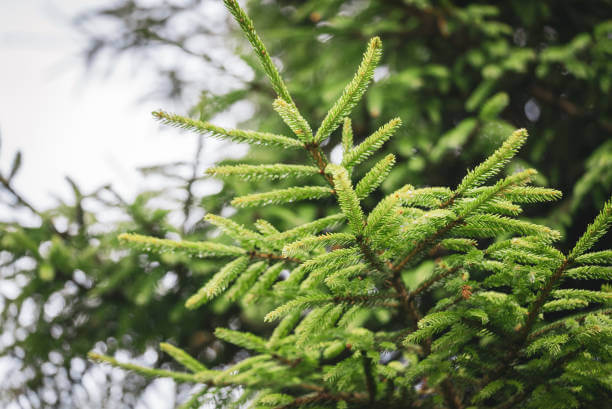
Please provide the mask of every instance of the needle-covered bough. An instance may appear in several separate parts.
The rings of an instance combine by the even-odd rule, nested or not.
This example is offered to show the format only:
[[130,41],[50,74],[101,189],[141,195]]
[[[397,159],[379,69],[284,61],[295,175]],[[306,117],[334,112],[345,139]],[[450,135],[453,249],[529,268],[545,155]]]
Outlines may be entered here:
[[[321,183],[238,196],[230,203],[236,208],[287,204],[300,200],[336,199],[337,212],[282,232],[266,220],[256,220],[254,230],[212,213],[205,218],[234,240],[235,244],[177,241],[127,234],[120,236],[121,242],[138,250],[157,252],[184,252],[194,257],[227,259],[228,263],[185,302],[191,310],[218,297],[246,304],[264,300],[273,305],[264,320],[276,325],[268,340],[247,332],[218,328],[215,336],[250,351],[250,357],[220,369],[209,369],[177,347],[164,343],[160,347],[186,368],[186,373],[140,367],[91,352],[90,358],[153,377],[167,377],[204,386],[181,407],[198,408],[206,397],[228,388],[241,392],[227,405],[260,408],[336,407],[393,408],[482,408],[554,408],[601,404],[612,391],[610,293],[612,250],[596,249],[612,222],[612,200],[607,203],[573,248],[566,254],[553,247],[561,233],[545,226],[515,217],[521,213],[521,205],[560,199],[560,191],[529,185],[537,171],[529,169],[499,179],[499,174],[528,138],[525,129],[516,130],[489,158],[468,172],[456,188],[403,186],[367,210],[362,201],[381,185],[395,163],[394,154],[383,157],[359,180],[353,180],[353,169],[372,157],[402,124],[397,117],[355,146],[349,116],[371,81],[382,52],[381,39],[371,38],[356,73],[316,130],[304,119],[247,15],[234,0],[224,2],[244,32],[278,96],[273,105],[293,136],[231,129],[161,111],[153,113],[161,122],[215,137],[280,149],[302,149],[310,159],[303,164],[215,166],[207,172],[218,177],[238,176],[254,180],[317,176]],[[321,146],[341,126],[342,163],[331,164]],[[411,275],[425,269],[428,275],[419,283],[408,285]]]

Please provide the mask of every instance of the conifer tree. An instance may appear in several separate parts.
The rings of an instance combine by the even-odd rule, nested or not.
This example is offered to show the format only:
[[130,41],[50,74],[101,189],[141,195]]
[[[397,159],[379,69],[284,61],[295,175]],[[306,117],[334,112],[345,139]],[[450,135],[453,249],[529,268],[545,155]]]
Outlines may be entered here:
[[[375,36],[367,45],[360,65],[315,132],[300,111],[250,20],[236,0],[223,1],[244,32],[278,97],[272,104],[288,127],[290,136],[257,131],[226,129],[207,122],[159,111],[153,116],[165,123],[216,137],[266,146],[270,149],[296,149],[309,160],[294,164],[218,166],[208,172],[221,177],[239,176],[253,180],[309,177],[311,183],[235,196],[231,203],[237,209],[275,206],[291,212],[293,202],[307,200],[322,204],[316,220],[281,231],[264,218],[256,221],[253,228],[214,214],[206,219],[234,242],[173,240],[126,233],[118,239],[127,246],[150,253],[182,252],[196,259],[219,258],[226,264],[185,301],[186,308],[194,309],[219,298],[266,308],[265,321],[274,326],[268,338],[229,328],[217,328],[216,336],[249,352],[246,358],[209,369],[176,346],[163,343],[160,348],[185,367],[185,371],[146,368],[92,351],[89,358],[152,377],[167,377],[199,386],[182,408],[198,408],[209,398],[225,407],[245,405],[256,408],[345,407],[547,408],[603,406],[612,392],[610,350],[612,327],[609,315],[612,250],[599,248],[612,222],[611,198],[568,253],[554,247],[561,235],[557,230],[519,217],[524,205],[560,199],[560,191],[530,185],[538,172],[528,168],[502,178],[498,175],[528,139],[525,129],[514,130],[488,158],[467,172],[456,188],[404,185],[370,207],[364,200],[384,182],[395,163],[393,154],[377,159],[377,153],[402,124],[398,118],[391,119],[356,146],[351,138],[351,110],[364,94],[382,54],[382,41]],[[340,133],[343,152],[341,163],[331,163],[320,146]],[[370,158],[379,160],[357,179],[354,171]]]

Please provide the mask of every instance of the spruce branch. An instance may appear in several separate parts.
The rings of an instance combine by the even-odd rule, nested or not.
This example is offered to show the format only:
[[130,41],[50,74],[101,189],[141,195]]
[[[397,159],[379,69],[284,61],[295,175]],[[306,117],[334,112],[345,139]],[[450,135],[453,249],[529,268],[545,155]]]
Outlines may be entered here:
[[253,48],[258,58],[276,93],[281,98],[289,104],[294,105],[294,103],[287,88],[263,43],[254,28],[253,22],[240,6],[237,0],[224,0],[224,3],[237,22]]
[[[411,251],[392,267],[392,271],[396,278],[403,268],[421,255],[424,249],[435,244],[440,240],[448,233],[455,228],[466,223],[466,218],[481,206],[494,197],[504,192],[508,187],[523,183],[531,178],[536,171],[529,169],[515,174],[499,181],[492,188],[485,191],[473,201],[461,206],[457,210],[456,215],[449,221],[433,233],[417,243],[411,250]],[[447,203],[442,203],[441,207],[447,206]]]
[[529,334],[544,303],[552,291],[555,285],[560,279],[567,268],[574,260],[574,259],[590,249],[607,231],[612,223],[612,200],[609,200],[604,206],[592,224],[588,226],[586,231],[577,242],[575,246],[564,261],[549,278],[544,286],[540,291],[536,299],[530,307],[525,324],[521,329],[520,336],[520,344],[522,344]]
[[218,295],[226,289],[232,281],[246,269],[249,259],[250,258],[242,256],[227,264],[218,272],[199,290],[186,301],[185,307],[189,309],[194,309],[209,301]]
[[160,345],[160,349],[170,355],[173,359],[181,364],[192,372],[196,373],[206,371],[207,369],[204,365],[183,350],[171,344],[162,342]]
[[229,236],[239,242],[261,242],[262,236],[227,218],[208,213],[203,219],[216,226]]
[[255,145],[279,146],[286,148],[298,148],[303,146],[300,141],[285,136],[262,132],[233,129],[226,129],[207,122],[196,120],[178,115],[169,113],[160,110],[153,112],[153,116],[162,123],[183,129],[192,131],[196,133],[210,136],[219,139],[228,139],[237,142],[243,142]]
[[383,145],[395,132],[401,125],[401,120],[398,118],[394,118],[380,128],[367,138],[360,144],[355,147],[344,156],[341,165],[349,169],[361,163],[369,157]]
[[328,138],[331,134],[350,113],[353,108],[359,101],[365,92],[373,76],[374,70],[380,60],[382,53],[382,43],[379,37],[373,37],[369,43],[357,72],[351,81],[346,87],[340,97],[331,108],[322,122],[314,138],[315,143],[319,143]]
[[311,127],[303,117],[294,105],[289,103],[281,98],[277,98],[273,104],[274,109],[277,111],[283,120],[289,127],[297,137],[305,143],[313,142],[313,137]]
[[[243,400],[265,407],[299,407],[334,404],[361,407],[393,407],[442,405],[452,409],[463,409],[470,402],[482,406],[510,396],[514,406],[530,396],[539,380],[522,389],[540,370],[534,366],[553,367],[572,360],[578,367],[564,373],[563,384],[572,385],[574,373],[592,371],[602,363],[578,354],[582,351],[601,351],[601,326],[610,320],[603,312],[568,318],[567,322],[537,327],[542,312],[570,310],[595,304],[610,304],[607,284],[602,290],[554,289],[564,279],[610,279],[612,256],[607,252],[586,253],[611,225],[610,201],[567,257],[551,245],[561,234],[547,227],[510,217],[522,213],[521,203],[534,203],[560,199],[561,195],[557,190],[526,186],[536,173],[532,169],[503,178],[492,186],[482,186],[509,162],[528,136],[525,130],[516,130],[493,155],[469,172],[454,191],[437,187],[412,188],[409,184],[381,200],[369,214],[360,202],[384,182],[396,160],[392,154],[381,159],[353,187],[352,168],[373,156],[400,126],[399,118],[392,120],[354,147],[350,113],[365,91],[380,56],[380,39],[372,39],[357,73],[325,117],[315,136],[295,104],[252,24],[236,0],[224,0],[245,33],[279,96],[273,106],[297,138],[251,131],[227,130],[208,123],[159,112],[155,114],[162,121],[225,139],[300,148],[312,158],[313,166],[277,164],[218,166],[207,172],[222,177],[235,175],[254,180],[321,175],[329,186],[303,186],[237,197],[231,203],[239,208],[334,196],[342,212],[282,232],[265,220],[256,221],[256,231],[225,218],[208,214],[207,219],[241,246],[166,240],[128,234],[122,241],[138,248],[157,251],[181,251],[200,257],[232,257],[186,304],[192,309],[226,291],[225,298],[246,303],[266,297],[262,307],[272,306],[264,321],[281,319],[268,340],[247,332],[217,329],[218,337],[257,354],[219,371],[208,371],[183,351],[164,343],[161,347],[195,374],[199,382],[210,386],[245,385]],[[493,119],[507,103],[507,96],[500,93],[487,101],[480,111],[480,120],[468,121],[469,133],[479,128],[478,121]],[[321,145],[342,123],[342,165],[330,164]],[[378,353],[390,349],[409,362],[378,362]],[[411,292],[408,288],[408,273],[418,276],[430,272]],[[405,319],[405,324],[370,314],[374,306],[379,312]],[[501,338],[515,333],[512,346],[500,352]],[[423,299],[423,307],[417,305],[420,296],[438,284],[440,290]],[[338,232],[325,231],[345,220],[348,225]],[[381,325],[376,334],[370,328],[375,318]],[[427,260],[440,256],[432,272]],[[286,266],[291,266],[288,278],[281,274]],[[319,209],[317,216],[330,213],[325,209]],[[398,334],[406,339],[397,346]]]
[[353,234],[358,235],[362,233],[365,220],[363,212],[361,208],[359,199],[356,193],[353,189],[347,170],[343,167],[331,164],[326,167],[326,172],[332,174],[336,193],[340,207],[345,215]]
[[579,264],[612,264],[612,250],[604,250],[601,251],[583,254],[576,257],[574,261]]
[[[563,193],[554,189],[545,188],[533,186],[516,186],[508,188],[504,191],[501,197],[514,203],[534,203],[552,201],[561,199]],[[465,196],[470,197],[476,196],[485,190],[490,189],[490,187],[478,187],[476,188],[468,189],[464,194]]]
[[345,117],[342,130],[342,134],[341,138],[343,150],[343,155],[346,155],[353,147],[353,137],[352,122],[349,117]]
[[129,371],[133,371],[145,377],[158,378],[170,378],[178,382],[200,383],[200,379],[197,374],[194,374],[149,368],[133,364],[120,362],[112,357],[92,352],[87,354],[90,359],[97,362],[111,364],[112,366],[121,368]]
[[206,174],[213,176],[222,177],[239,176],[247,180],[263,180],[268,179],[272,180],[283,179],[287,177],[305,177],[315,175],[320,173],[318,167],[299,165],[287,165],[283,164],[265,165],[249,165],[242,164],[230,166],[218,166],[207,169]]
[[588,226],[586,231],[580,238],[568,256],[568,259],[573,261],[580,256],[593,247],[593,246],[608,230],[612,224],[612,198],[605,203],[603,208],[593,222]]
[[394,154],[389,154],[377,163],[372,168],[358,183],[355,188],[355,191],[359,199],[363,199],[369,195],[373,191],[384,181],[390,172],[396,161]]
[[245,272],[240,275],[233,286],[228,291],[225,296],[229,301],[236,301],[245,295],[252,287],[262,272],[266,269],[267,265],[266,261],[259,261],[250,265]]
[[244,301],[248,304],[260,298],[265,292],[269,290],[272,285],[276,280],[284,267],[284,263],[280,262],[269,267],[258,279],[245,295]]
[[309,252],[326,247],[332,247],[336,246],[341,247],[353,246],[355,242],[355,236],[348,233],[328,233],[323,235],[307,237],[284,246],[282,252],[284,256],[291,256],[304,251]]
[[468,173],[454,192],[455,197],[459,196],[468,189],[476,187],[484,182],[491,177],[498,173],[502,168],[516,153],[521,146],[525,143],[528,135],[526,129],[519,129],[512,134],[489,158]]
[[178,251],[186,253],[193,257],[202,258],[236,256],[245,254],[247,251],[240,247],[232,246],[211,242],[175,241],[167,239],[162,239],[136,234],[125,233],[118,236],[119,242],[136,249],[147,252],[151,251],[161,253]]
[[306,186],[304,187],[295,187],[267,192],[251,194],[234,198],[231,203],[234,206],[240,208],[283,204],[302,200],[317,199],[333,195],[333,189],[321,186]]
[[259,219],[255,221],[255,226],[260,233],[265,236],[268,236],[273,235],[279,233],[279,231],[269,222],[263,219]]
[[571,325],[575,322],[582,323],[587,318],[595,314],[612,315],[612,308],[604,308],[585,313],[575,314],[565,318],[563,318],[544,326],[535,331],[532,331],[528,336],[526,340],[527,342],[532,341],[549,332],[557,329],[563,327]]
[[273,253],[267,253],[255,251],[251,251],[247,253],[251,258],[265,260],[287,261],[288,262],[298,263],[298,264],[303,262],[303,260],[299,258],[286,256]]
[[269,312],[264,319],[267,322],[275,321],[292,313],[306,309],[328,304],[369,305],[373,306],[378,305],[392,308],[396,308],[398,304],[390,303],[387,300],[395,300],[396,295],[388,293],[379,294],[363,295],[330,296],[329,294],[321,293],[313,293],[309,295],[299,296]]
[[268,235],[266,238],[269,242],[276,243],[282,243],[292,241],[310,235],[315,234],[327,228],[330,228],[339,223],[345,219],[345,214],[339,213],[315,220],[311,222],[300,225],[288,230]]
[[[560,280],[567,269],[574,261],[574,259],[590,249],[606,232],[610,225],[612,214],[612,199],[605,204],[593,223],[588,226],[586,231],[569,254],[548,278],[543,286],[538,293],[535,300],[530,305],[525,322],[518,330],[516,340],[500,364],[482,378],[483,383],[487,384],[500,378],[508,369],[508,363],[514,360],[518,355],[528,338],[546,301],[553,291],[554,287]],[[581,294],[575,293],[571,295],[579,295]]]

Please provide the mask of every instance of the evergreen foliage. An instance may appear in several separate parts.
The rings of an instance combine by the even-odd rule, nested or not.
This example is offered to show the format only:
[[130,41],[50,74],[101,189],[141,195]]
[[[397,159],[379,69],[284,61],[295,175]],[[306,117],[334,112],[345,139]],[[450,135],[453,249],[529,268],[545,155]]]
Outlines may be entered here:
[[[466,2],[362,0],[356,1],[320,0],[249,0],[243,4],[258,23],[258,33],[266,42],[266,53],[281,63],[279,72],[291,82],[289,88],[304,118],[320,123],[349,81],[368,38],[376,36],[384,42],[386,58],[373,75],[377,85],[353,109],[352,133],[357,144],[394,116],[399,116],[405,124],[385,147],[386,154],[394,153],[398,162],[371,203],[399,188],[405,179],[417,186],[449,185],[501,143],[514,128],[526,128],[533,136],[509,169],[533,167],[541,172],[535,183],[553,185],[564,192],[564,199],[547,208],[531,208],[529,214],[539,218],[547,217],[547,223],[564,232],[560,245],[567,248],[583,233],[576,226],[586,225],[606,200],[612,187],[612,145],[609,140],[612,130],[610,50],[610,0],[559,3],[553,0],[511,0],[492,3]],[[128,53],[148,57],[162,49],[178,56],[160,70],[160,92],[195,106],[191,114],[210,117],[240,101],[248,101],[256,110],[248,126],[284,134],[284,124],[271,112],[269,87],[264,82],[271,71],[257,63],[262,52],[245,53],[244,42],[218,32],[240,28],[201,12],[219,8],[219,0],[196,0],[184,3],[143,3],[139,0],[121,0],[84,15],[77,21],[91,39],[86,55],[93,61],[100,56]],[[298,163],[300,151],[252,149],[251,159],[258,163]],[[252,70],[247,76],[217,52],[216,46],[233,50]],[[118,29],[105,33],[95,32],[97,20],[111,20]],[[221,201],[243,186],[227,182],[216,200]],[[211,83],[192,74],[195,63],[205,75],[220,79]],[[217,84],[225,79],[232,86],[220,97]],[[211,36],[210,47],[199,47],[202,32]],[[322,148],[327,153],[339,146],[334,141]],[[191,26],[183,25],[184,18],[194,22]],[[192,93],[204,89],[199,99]]]
[[[333,105],[311,140],[306,116],[301,115],[248,16],[235,0],[223,1],[241,26],[279,98],[274,106],[298,139],[274,134],[277,145],[299,148],[311,161],[299,166],[317,166],[319,183],[239,196],[231,202],[236,207],[266,207],[283,204],[284,211],[292,212],[291,202],[314,199],[328,210],[331,197],[337,205],[331,215],[321,211],[315,220],[282,232],[264,218],[256,223],[259,233],[230,220],[208,216],[235,244],[179,241],[127,234],[120,237],[124,242],[150,252],[175,252],[197,257],[222,257],[228,261],[185,304],[194,309],[215,298],[253,302],[268,310],[264,320],[276,326],[269,338],[231,329],[217,329],[216,336],[250,352],[246,358],[212,370],[199,366],[184,351],[162,346],[190,372],[158,370],[121,362],[93,351],[90,358],[145,375],[202,385],[186,403],[197,408],[208,397],[219,397],[225,406],[245,405],[256,408],[339,407],[555,408],[604,405],[612,392],[609,344],[611,340],[609,267],[612,263],[609,250],[596,249],[612,223],[612,199],[608,200],[570,252],[564,253],[552,246],[562,235],[549,227],[516,217],[524,203],[546,202],[561,197],[558,191],[529,186],[537,175],[532,168],[500,177],[493,185],[483,185],[498,174],[527,140],[526,129],[515,130],[484,162],[470,170],[456,188],[403,186],[371,205],[362,200],[387,178],[395,159],[387,157],[368,169],[353,189],[353,169],[375,154],[400,126],[400,119],[393,119],[353,147],[349,114],[366,87],[380,58],[381,40],[372,39],[356,75]],[[234,140],[239,134],[242,141],[258,144],[270,134],[250,131],[228,131],[180,116],[156,113],[164,122]],[[343,121],[341,164],[330,164],[321,145]],[[507,99],[498,95],[485,104],[480,117],[487,118],[500,111]],[[286,164],[263,168],[237,165],[246,177],[276,172]],[[240,396],[221,399],[228,387]],[[480,104],[473,95],[465,104],[474,108]],[[490,30],[505,30],[497,26],[486,26]],[[580,286],[586,280],[591,288]]]

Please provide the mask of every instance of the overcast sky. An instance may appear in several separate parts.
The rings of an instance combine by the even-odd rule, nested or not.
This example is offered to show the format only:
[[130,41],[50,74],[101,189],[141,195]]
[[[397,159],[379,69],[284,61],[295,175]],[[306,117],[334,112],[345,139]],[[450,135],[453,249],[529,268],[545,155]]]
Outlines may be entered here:
[[[23,150],[24,158],[21,170],[14,184],[26,198],[40,207],[49,207],[55,203],[54,195],[69,197],[69,189],[63,177],[69,175],[88,190],[111,181],[118,190],[127,195],[132,195],[143,186],[135,169],[139,166],[191,159],[196,141],[195,136],[160,128],[149,114],[155,109],[173,110],[172,106],[160,106],[163,102],[143,99],[154,84],[154,72],[142,64],[136,65],[125,59],[108,75],[96,66],[87,73],[80,53],[85,41],[70,25],[70,18],[85,7],[90,8],[102,1],[56,0],[1,0],[0,5],[0,129],[2,137],[2,148],[0,152],[0,167],[6,172],[16,151]],[[212,162],[216,144],[209,140],[205,155],[206,162]]]

